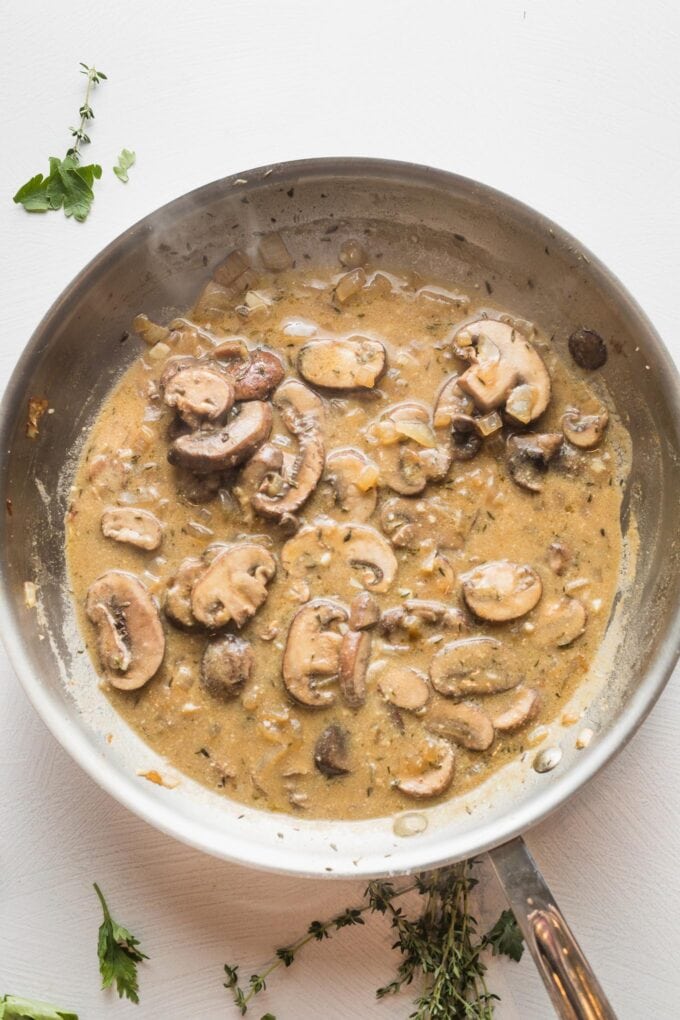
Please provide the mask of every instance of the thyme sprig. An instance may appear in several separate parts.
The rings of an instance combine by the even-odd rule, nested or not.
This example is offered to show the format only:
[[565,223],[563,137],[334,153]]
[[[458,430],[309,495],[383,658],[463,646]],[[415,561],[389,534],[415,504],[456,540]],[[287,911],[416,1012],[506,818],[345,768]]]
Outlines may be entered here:
[[[289,945],[277,949],[273,959],[258,973],[251,975],[246,986],[239,984],[239,967],[225,964],[225,988],[231,990],[237,1006],[245,1016],[254,997],[266,989],[269,976],[279,968],[290,966],[308,942],[326,940],[342,928],[364,924],[365,913],[377,913],[388,917],[396,936],[393,946],[401,955],[396,977],[375,992],[378,998],[397,993],[418,979],[422,983],[409,1020],[493,1020],[493,1002],[499,998],[489,991],[485,980],[486,966],[481,954],[487,949],[519,961],[523,950],[522,936],[512,911],[503,911],[495,925],[484,935],[478,934],[476,918],[471,914],[469,896],[477,882],[472,873],[475,861],[467,862],[420,875],[399,888],[387,881],[373,881],[368,884],[362,904],[347,909],[324,922],[312,921],[305,934]],[[420,896],[420,911],[413,919],[393,901],[415,890]]]

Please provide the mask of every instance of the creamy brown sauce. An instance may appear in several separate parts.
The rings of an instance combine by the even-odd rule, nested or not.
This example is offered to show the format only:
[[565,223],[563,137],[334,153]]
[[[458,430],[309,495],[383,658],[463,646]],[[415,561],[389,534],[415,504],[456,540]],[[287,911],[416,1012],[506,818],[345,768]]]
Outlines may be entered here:
[[[471,460],[454,460],[419,493],[400,495],[387,486],[397,447],[407,482],[419,476],[422,451],[434,459],[452,424],[434,408],[444,381],[470,367],[452,349],[462,324],[505,313],[440,286],[367,268],[365,278],[312,269],[246,273],[243,290],[217,312],[209,287],[187,319],[148,338],[159,342],[141,353],[104,404],[88,439],[75,480],[66,529],[72,590],[89,652],[102,673],[94,623],[84,612],[90,586],[108,570],[126,571],[138,578],[161,608],[179,564],[215,545],[256,544],[274,560],[275,574],[264,581],[266,599],[239,628],[233,621],[217,631],[244,639],[252,674],[226,695],[201,677],[201,657],[216,635],[196,620],[184,631],[159,614],[165,645],[161,665],[141,688],[121,691],[105,680],[102,688],[122,717],[179,770],[237,800],[268,810],[298,812],[306,817],[359,818],[390,814],[417,804],[418,783],[433,789],[454,770],[440,797],[459,796],[533,744],[537,728],[558,716],[587,672],[604,634],[617,587],[622,544],[619,516],[625,469],[625,435],[611,408],[608,426],[589,450],[562,441],[543,466],[519,461],[542,489],[528,492],[511,477],[506,446],[509,435],[560,434],[566,408],[597,416],[604,408],[579,371],[559,360],[545,337],[525,323],[515,323],[518,337],[528,337],[548,369],[552,389],[547,410],[525,428],[476,409],[491,434],[477,441],[463,430],[456,434],[459,448],[469,441],[480,446]],[[325,473],[309,499],[282,526],[252,509],[249,493],[239,492],[242,469],[200,476],[168,462],[168,447],[182,430],[158,387],[169,358],[181,355],[210,360],[214,347],[234,335],[279,354],[288,377],[298,378],[299,350],[320,338],[369,338],[356,383],[371,386],[377,343],[386,350],[387,368],[370,389],[335,391],[310,385],[322,404]],[[314,706],[300,704],[282,677],[287,637],[295,614],[315,599],[331,600],[341,612],[315,647],[333,660],[323,676],[313,675],[307,690],[329,702]],[[362,561],[349,564],[345,549],[357,547],[365,527],[379,532],[384,567],[394,558],[394,577]],[[160,537],[142,523],[147,549],[120,542],[126,521],[117,510],[132,507],[148,512],[161,526]],[[283,453],[297,453],[298,441],[274,406],[270,444]],[[367,590],[382,617],[376,625],[357,630],[355,599]],[[345,659],[358,650],[368,663],[365,675],[338,684],[341,642]],[[360,451],[341,466],[350,487],[338,491],[329,478],[338,472],[334,449]],[[407,401],[423,406],[406,414],[406,433],[396,430],[386,411]],[[330,370],[319,348],[304,369],[309,378]],[[269,476],[262,485],[270,501],[280,498],[280,476]],[[485,682],[498,693],[468,693],[464,678]],[[506,566],[470,573],[494,561],[507,561],[526,571],[521,577]],[[511,604],[518,615],[496,621],[482,618]],[[294,671],[309,665],[309,648],[295,649]],[[480,653],[479,637],[490,638],[474,672],[465,655]],[[487,585],[519,584],[511,599]],[[121,684],[136,667],[117,659]],[[190,426],[202,430],[220,428],[203,417]],[[423,611],[413,599],[440,603]]]

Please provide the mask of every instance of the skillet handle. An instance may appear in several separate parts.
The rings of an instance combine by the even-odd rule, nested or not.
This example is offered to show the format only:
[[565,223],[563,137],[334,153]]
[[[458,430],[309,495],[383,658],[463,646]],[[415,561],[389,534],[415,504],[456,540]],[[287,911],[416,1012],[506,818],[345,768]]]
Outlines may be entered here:
[[541,875],[524,841],[519,837],[489,852],[491,862],[504,890],[525,938],[526,943],[538,968],[557,1014],[563,1020],[617,1020],[615,1014]]

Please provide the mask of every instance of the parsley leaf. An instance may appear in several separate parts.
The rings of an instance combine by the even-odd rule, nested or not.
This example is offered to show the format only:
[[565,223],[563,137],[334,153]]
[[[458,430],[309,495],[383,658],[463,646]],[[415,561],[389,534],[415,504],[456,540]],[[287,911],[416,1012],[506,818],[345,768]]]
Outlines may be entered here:
[[43,212],[62,208],[66,216],[82,222],[90,211],[94,197],[92,186],[95,179],[99,179],[102,173],[101,166],[95,164],[79,166],[73,156],[67,156],[62,160],[50,156],[50,170],[47,178],[39,173],[20,188],[13,198],[14,203],[23,205],[27,212]]
[[505,955],[518,963],[523,955],[524,947],[524,939],[514,914],[511,910],[504,910],[494,925],[484,936],[483,941],[485,945],[491,947],[493,955]]
[[10,995],[5,995],[0,998],[0,1020],[78,1020],[78,1015],[41,1001]]
[[138,987],[137,964],[148,957],[138,947],[140,943],[129,931],[112,919],[108,906],[99,886],[95,883],[94,888],[101,903],[104,915],[104,919],[99,929],[98,946],[99,963],[103,989],[110,987],[115,980],[117,992],[120,998],[126,997],[135,1003],[139,1003]]
[[102,170],[98,164],[80,166],[80,147],[90,143],[90,137],[85,131],[86,122],[95,118],[89,100],[92,88],[106,79],[106,75],[94,68],[81,63],[84,73],[87,77],[87,87],[84,101],[79,110],[80,120],[78,126],[68,129],[75,140],[63,159],[50,157],[48,175],[38,174],[29,179],[13,196],[13,201],[29,212],[44,212],[63,209],[65,215],[82,222],[89,213],[94,199],[93,186],[95,179],[101,178]]
[[128,175],[128,171],[134,164],[136,160],[136,153],[123,147],[118,157],[118,164],[113,167],[113,172],[122,183],[127,183],[129,179]]

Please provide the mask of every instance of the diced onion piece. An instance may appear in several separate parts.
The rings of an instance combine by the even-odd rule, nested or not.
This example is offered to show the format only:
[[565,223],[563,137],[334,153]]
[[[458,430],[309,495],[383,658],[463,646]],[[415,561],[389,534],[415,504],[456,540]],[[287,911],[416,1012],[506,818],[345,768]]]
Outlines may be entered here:
[[265,296],[260,292],[252,290],[246,293],[244,300],[245,305],[250,311],[265,310],[269,308],[269,303]]
[[437,445],[436,439],[432,430],[429,425],[423,422],[419,422],[397,421],[395,425],[397,433],[412,440],[425,448],[434,449]]
[[506,402],[506,410],[513,418],[522,423],[527,424],[533,419],[533,409],[536,397],[536,392],[535,388],[528,384],[523,384],[514,388],[509,395]]
[[27,609],[31,609],[35,608],[37,604],[37,587],[35,583],[30,581],[26,581],[23,586],[24,592],[24,603]]
[[494,411],[486,415],[475,420],[475,425],[477,430],[482,436],[486,437],[493,434],[502,428],[503,422],[498,412]]
[[258,249],[260,258],[267,269],[271,271],[278,272],[282,271],[292,266],[292,257],[279,233],[272,233],[265,236],[260,240]]
[[377,485],[379,478],[379,471],[376,465],[371,464],[365,466],[359,473],[353,484],[362,492],[366,492],[373,488]]
[[393,445],[399,441],[399,435],[393,421],[386,420],[375,423],[373,427],[373,433],[380,444],[384,446]]
[[343,304],[364,287],[366,283],[366,276],[365,271],[361,268],[357,268],[346,274],[339,280],[336,286],[334,294],[337,303]]
[[146,343],[151,346],[168,339],[171,332],[169,328],[160,325],[150,320],[146,314],[139,314],[133,320],[132,325],[134,330],[141,338]]
[[165,359],[171,352],[171,348],[166,343],[160,342],[152,347],[148,353],[149,360],[158,361]]

